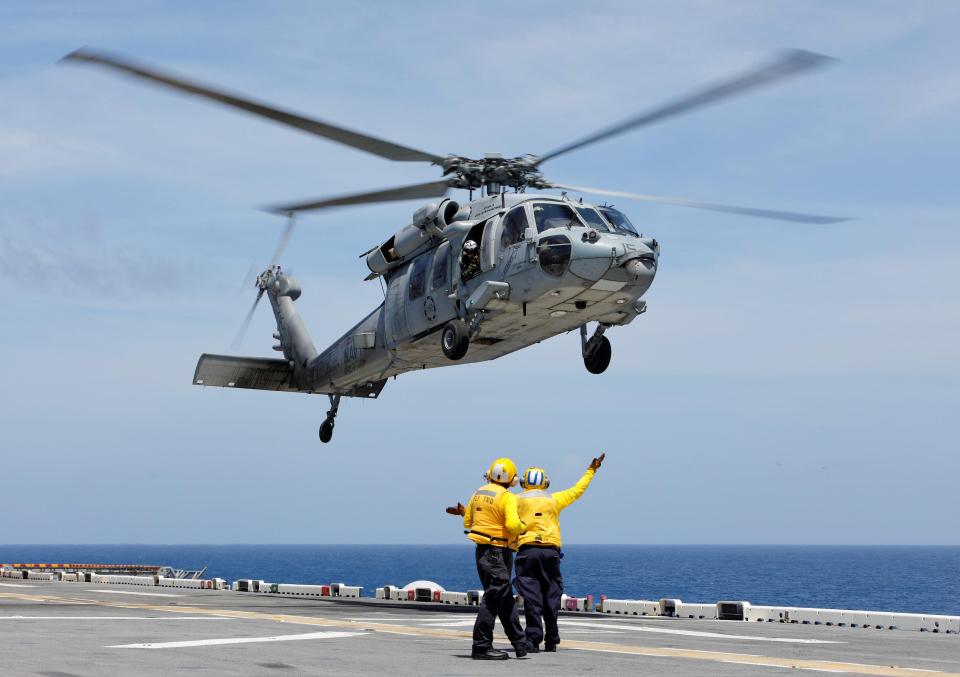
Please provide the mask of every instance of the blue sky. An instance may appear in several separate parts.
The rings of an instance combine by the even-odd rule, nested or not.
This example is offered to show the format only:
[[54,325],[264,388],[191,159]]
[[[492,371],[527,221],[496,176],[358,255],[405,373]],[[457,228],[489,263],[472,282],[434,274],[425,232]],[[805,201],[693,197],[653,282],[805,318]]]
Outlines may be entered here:
[[[960,355],[960,200],[956,189],[960,134],[960,49],[955,36],[960,10],[954,2],[702,2],[496,3],[461,8],[452,3],[281,3],[4,3],[0,11],[0,259],[5,369],[0,401],[5,542],[458,542],[463,535],[441,508],[470,494],[493,456],[546,466],[558,487],[574,482],[591,457],[603,449],[609,460],[586,497],[563,516],[566,541],[590,543],[960,543],[955,526]],[[195,388],[189,383],[200,352],[225,352],[253,296],[238,289],[249,266],[267,262],[282,224],[255,208],[263,204],[434,179],[432,167],[383,161],[286,128],[92,69],[54,63],[83,44],[112,50],[437,154],[538,153],[766,58],[782,47],[803,47],[839,58],[829,69],[559,158],[547,172],[556,181],[712,201],[853,216],[855,221],[832,226],[803,226],[652,205],[620,204],[662,247],[661,269],[647,297],[649,312],[629,327],[612,331],[614,363],[601,378],[583,370],[576,335],[565,335],[495,362],[409,375],[389,384],[378,402],[345,402],[332,446],[320,446],[316,432],[327,402],[315,397]],[[319,347],[334,339],[381,299],[358,255],[408,222],[416,202],[336,211],[304,219],[284,260],[304,285],[300,308]],[[241,352],[269,356],[272,317],[262,308]]]

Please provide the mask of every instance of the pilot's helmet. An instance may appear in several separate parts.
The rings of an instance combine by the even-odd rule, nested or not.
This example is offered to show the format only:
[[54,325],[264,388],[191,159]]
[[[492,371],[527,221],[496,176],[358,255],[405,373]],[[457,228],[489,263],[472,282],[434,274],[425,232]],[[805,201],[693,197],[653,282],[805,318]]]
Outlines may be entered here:
[[477,243],[473,240],[467,240],[463,247],[465,251],[472,251],[478,248]]

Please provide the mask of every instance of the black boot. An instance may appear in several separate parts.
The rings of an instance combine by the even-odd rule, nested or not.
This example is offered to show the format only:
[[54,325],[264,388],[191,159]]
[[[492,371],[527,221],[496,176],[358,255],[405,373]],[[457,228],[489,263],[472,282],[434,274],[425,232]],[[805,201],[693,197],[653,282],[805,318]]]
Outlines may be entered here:
[[528,651],[528,643],[526,639],[524,639],[513,645],[514,647],[516,658],[523,658],[527,655]]
[[544,647],[544,651],[547,652],[556,652],[557,648],[555,644],[546,643]]
[[508,659],[508,653],[492,647],[481,651],[474,650],[471,657],[476,660],[504,660]]

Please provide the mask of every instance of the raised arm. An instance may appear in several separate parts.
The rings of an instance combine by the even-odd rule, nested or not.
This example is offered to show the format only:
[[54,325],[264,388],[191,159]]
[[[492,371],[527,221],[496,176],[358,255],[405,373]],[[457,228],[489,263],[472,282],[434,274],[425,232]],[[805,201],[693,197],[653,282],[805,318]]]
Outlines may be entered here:
[[552,495],[561,510],[569,506],[582,496],[592,481],[597,471],[600,467],[605,457],[604,452],[598,457],[593,459],[585,473],[575,485],[569,489],[553,493]]

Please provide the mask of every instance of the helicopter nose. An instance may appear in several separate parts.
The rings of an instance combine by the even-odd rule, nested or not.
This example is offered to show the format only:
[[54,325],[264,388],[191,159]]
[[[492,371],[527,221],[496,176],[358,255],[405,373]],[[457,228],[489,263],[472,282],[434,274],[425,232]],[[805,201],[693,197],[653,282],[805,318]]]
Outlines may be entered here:
[[603,278],[614,262],[610,248],[587,242],[577,242],[573,248],[571,254],[570,271],[575,275],[585,280],[596,281]]
[[656,271],[656,260],[651,256],[645,256],[632,259],[623,265],[629,281],[634,283],[642,281],[646,279],[652,279]]
[[595,282],[605,277],[610,269],[618,265],[617,256],[623,253],[622,244],[617,240],[601,236],[596,230],[591,229],[584,232],[581,237],[572,238],[572,244],[570,270],[575,275],[583,279]]
[[572,241],[569,269],[576,276],[585,280],[595,282],[605,279],[615,282],[649,286],[656,272],[657,254],[652,244],[645,241],[632,238],[627,242],[622,239],[584,237]]

